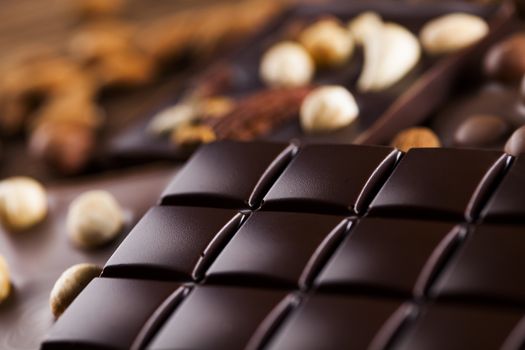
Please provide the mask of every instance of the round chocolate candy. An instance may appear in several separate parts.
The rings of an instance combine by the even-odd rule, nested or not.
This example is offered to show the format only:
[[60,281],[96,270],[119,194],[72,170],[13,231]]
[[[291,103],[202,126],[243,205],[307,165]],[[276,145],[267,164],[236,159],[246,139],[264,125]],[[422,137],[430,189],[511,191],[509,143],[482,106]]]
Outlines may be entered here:
[[505,144],[504,151],[509,154],[515,156],[525,153],[525,126],[523,126],[514,131],[514,132]]
[[454,135],[454,142],[456,145],[468,147],[479,147],[493,144],[502,138],[508,129],[507,123],[500,117],[493,115],[473,115],[460,124]]
[[525,73],[525,33],[519,33],[511,36],[497,44],[490,49],[484,59],[484,69],[487,76],[506,82],[514,83],[519,81]]

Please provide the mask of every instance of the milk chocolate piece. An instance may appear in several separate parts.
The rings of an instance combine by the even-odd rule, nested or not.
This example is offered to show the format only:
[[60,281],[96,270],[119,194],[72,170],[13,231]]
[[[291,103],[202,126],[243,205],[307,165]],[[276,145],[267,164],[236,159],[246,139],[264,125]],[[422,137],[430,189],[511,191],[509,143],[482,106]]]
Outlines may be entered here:
[[515,83],[520,81],[525,74],[525,33],[519,33],[513,35],[493,46],[488,52],[485,58],[484,64],[484,68],[487,75],[492,78],[499,79],[505,82]]
[[454,135],[455,144],[459,146],[470,147],[475,147],[488,146],[492,145],[498,141],[504,136],[508,129],[507,123],[500,117],[492,115],[473,115],[467,119],[459,126]]

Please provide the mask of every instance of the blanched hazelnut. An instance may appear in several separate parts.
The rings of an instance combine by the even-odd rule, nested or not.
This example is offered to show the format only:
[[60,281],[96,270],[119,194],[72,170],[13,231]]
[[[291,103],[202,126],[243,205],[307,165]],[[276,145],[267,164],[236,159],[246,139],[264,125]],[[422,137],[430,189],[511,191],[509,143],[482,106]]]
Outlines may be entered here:
[[346,62],[352,55],[354,48],[354,43],[351,35],[336,19],[325,19],[317,22],[306,28],[301,34],[298,41],[303,45],[313,58],[317,65],[322,66],[337,66]]
[[379,14],[375,12],[368,11],[359,15],[350,21],[348,25],[349,30],[356,44],[361,45],[365,42],[365,37],[378,28],[383,24],[383,21]]
[[303,130],[310,132],[324,132],[338,129],[348,125],[356,119],[359,113],[359,109],[355,100],[351,93],[342,86],[324,86],[315,89],[309,94],[305,98],[301,106],[300,113],[300,120]]
[[70,204],[67,219],[67,227],[69,236],[73,243],[84,248],[93,248],[104,244],[116,238],[122,229],[124,221],[124,215],[120,206],[114,197],[110,193],[100,190],[94,190],[83,193]]
[[6,261],[0,254],[0,304],[9,297],[11,289],[11,284],[8,266]]
[[61,315],[80,293],[89,283],[92,280],[101,274],[102,270],[99,266],[92,264],[85,263],[72,266],[62,273],[55,283],[50,294],[49,302],[52,313],[57,318]]
[[43,186],[34,179],[26,177],[11,177],[0,182],[0,218],[7,227],[16,230],[22,230],[30,228],[43,221],[47,214],[48,208],[47,195]]
[[472,45],[485,36],[489,30],[487,23],[480,17],[474,15],[463,13],[454,13],[441,16],[426,23],[420,32],[420,40],[423,47],[428,54],[435,55],[451,53]]
[[287,41],[277,44],[272,47],[263,55],[259,71],[261,79],[270,87],[295,87],[307,85],[311,80],[314,74],[314,64],[312,59],[306,50],[300,45],[296,43]]

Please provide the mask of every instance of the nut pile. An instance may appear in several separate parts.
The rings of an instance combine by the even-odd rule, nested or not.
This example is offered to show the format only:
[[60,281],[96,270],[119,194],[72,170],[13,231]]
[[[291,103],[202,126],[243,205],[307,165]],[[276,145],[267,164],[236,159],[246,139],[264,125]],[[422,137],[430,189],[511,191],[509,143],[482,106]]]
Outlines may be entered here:
[[[364,12],[349,21],[347,26],[336,17],[324,16],[305,27],[302,23],[295,23],[286,31],[282,41],[275,43],[268,48],[261,58],[258,72],[261,81],[271,90],[277,90],[286,95],[294,95],[301,87],[308,88],[314,79],[317,70],[338,69],[351,63],[356,47],[361,47],[364,55],[364,64],[356,86],[359,93],[371,93],[383,91],[395,85],[417,66],[422,54],[421,45],[430,55],[454,52],[473,44],[486,34],[488,27],[483,19],[472,15],[456,13],[436,18],[425,25],[418,37],[399,24],[385,21],[375,12]],[[210,123],[201,106],[208,104],[209,97],[225,98],[222,94],[228,91],[232,73],[224,69],[220,73],[203,81],[185,98],[178,104],[162,111],[154,116],[148,128],[150,134],[159,137],[169,135],[172,142],[178,145],[183,145],[210,142],[216,139],[229,138],[249,140],[267,133],[280,124],[277,120],[287,120],[295,117],[290,112],[295,108],[283,109],[282,116],[270,117],[268,112],[277,113],[281,108],[271,109],[287,97],[279,99],[275,93],[277,101],[265,106],[263,97],[273,93],[263,91],[236,101],[230,100],[228,105],[230,109],[216,115]],[[305,132],[315,132],[332,131],[351,124],[359,116],[359,107],[353,95],[343,87],[328,86],[312,92],[300,109],[300,124]],[[466,32],[460,36],[454,35],[450,27],[465,27]]]
[[144,25],[133,24],[118,16],[126,4],[125,0],[77,0],[76,4],[81,20],[69,39],[57,50],[36,46],[15,55],[6,55],[0,63],[0,128],[2,136],[9,137],[27,134],[29,152],[63,174],[74,174],[83,170],[92,158],[100,129],[104,124],[106,117],[98,104],[100,92],[109,89],[136,87],[147,85],[158,76],[162,69],[181,57],[191,56],[203,60],[220,46],[234,41],[252,32],[281,7],[277,3],[260,0],[251,0],[240,3],[221,4],[181,11]]
[[9,229],[18,231],[28,229],[38,224],[44,220],[48,211],[48,204],[46,191],[42,185],[35,180],[27,177],[13,177],[0,181],[0,218],[3,224]]
[[70,205],[67,218],[67,227],[70,239],[75,245],[85,248],[93,248],[104,244],[112,240],[121,232],[124,221],[124,217],[123,212],[115,198],[108,192],[97,190],[93,190],[82,194],[73,201]]

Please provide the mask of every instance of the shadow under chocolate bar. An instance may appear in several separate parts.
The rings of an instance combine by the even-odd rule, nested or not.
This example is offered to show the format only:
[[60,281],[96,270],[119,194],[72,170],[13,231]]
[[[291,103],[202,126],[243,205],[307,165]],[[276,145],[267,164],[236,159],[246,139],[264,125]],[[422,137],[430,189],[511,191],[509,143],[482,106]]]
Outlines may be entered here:
[[525,342],[525,278],[522,272],[525,219],[525,160],[496,151],[440,148],[413,149],[406,153],[380,146],[267,143],[261,142],[244,143],[224,141],[203,146],[175,177],[158,202],[133,229],[106,264],[101,276],[92,281],[58,320],[41,347],[46,350],[90,348],[177,349],[385,349],[519,349]]
[[[306,142],[354,143],[377,144],[388,142],[397,131],[420,122],[450,97],[449,92],[458,74],[479,59],[480,54],[498,37],[508,24],[508,19],[514,15],[513,10],[507,5],[482,5],[464,2],[441,2],[418,4],[386,1],[362,2],[342,2],[334,4],[310,5],[299,4],[283,14],[237,51],[218,60],[216,67],[227,68],[229,76],[227,84],[214,93],[239,98],[265,90],[258,74],[260,58],[269,46],[287,37],[292,27],[310,23],[324,14],[336,17],[345,22],[365,11],[375,11],[388,21],[397,22],[417,34],[425,22],[443,14],[460,11],[480,16],[488,21],[491,29],[487,37],[474,46],[444,57],[434,58],[424,55],[416,67],[405,77],[395,85],[383,91],[374,93],[361,93],[356,90],[356,83],[363,61],[362,52],[358,51],[350,62],[338,69],[321,70],[316,76],[312,84],[342,84],[354,94],[360,109],[360,117],[349,126],[337,131],[320,135],[306,135],[301,131],[297,114],[290,120],[284,121],[282,125],[259,137],[267,140],[287,142],[292,139],[300,139]],[[148,135],[147,126],[151,119],[151,115],[115,137],[110,148],[113,158],[134,163],[154,159],[186,159],[193,149],[172,144],[169,140]],[[183,95],[174,100],[170,95],[163,106],[175,104]],[[197,88],[194,83],[188,86],[187,91]]]

